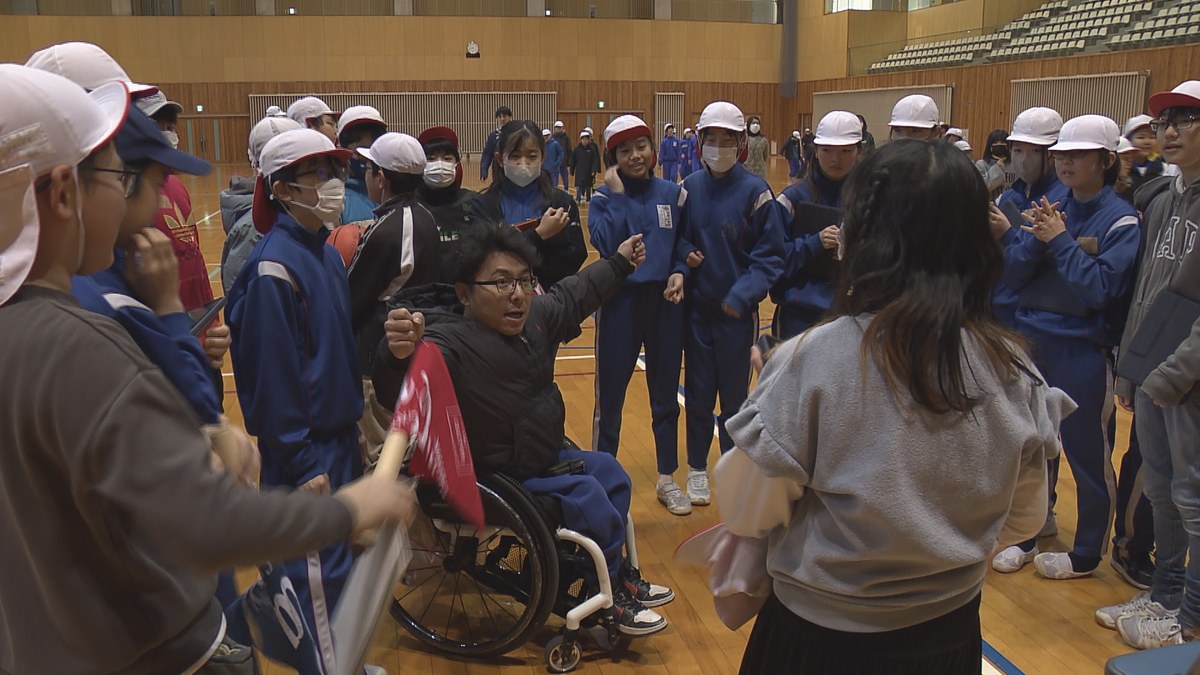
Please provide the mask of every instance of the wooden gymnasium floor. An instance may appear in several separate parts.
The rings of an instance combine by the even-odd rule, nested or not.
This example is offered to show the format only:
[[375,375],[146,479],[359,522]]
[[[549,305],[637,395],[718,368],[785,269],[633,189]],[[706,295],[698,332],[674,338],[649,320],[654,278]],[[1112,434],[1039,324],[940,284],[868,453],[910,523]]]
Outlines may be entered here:
[[[587,648],[579,672],[608,675],[659,672],[674,675],[727,675],[736,673],[751,627],[730,632],[717,619],[702,573],[672,564],[671,554],[681,540],[717,522],[716,507],[697,507],[689,517],[671,516],[655,499],[656,468],[644,376],[634,375],[628,392],[619,457],[634,480],[633,510],[644,577],[674,587],[678,599],[661,610],[671,625],[658,635],[634,640],[619,658]],[[1011,576],[989,572],[982,602],[982,622],[988,660],[982,666],[985,673],[1044,675],[1097,675],[1109,657],[1129,652],[1115,633],[1097,626],[1091,613],[1098,607],[1126,601],[1135,593],[1105,561],[1093,577],[1071,581],[1052,581],[1037,577],[1031,565]],[[501,658],[485,661],[462,660],[429,651],[388,617],[383,618],[369,661],[384,667],[392,674],[422,672],[432,675],[463,675],[545,673],[541,651],[559,624],[538,632],[533,642]],[[567,434],[585,446],[590,444],[593,408],[592,320],[588,319],[583,335],[560,352],[556,370],[567,408]],[[207,178],[183,177],[191,193],[204,256],[211,272],[214,294],[222,294],[218,268],[223,239],[217,195],[233,174],[249,172],[247,165],[218,165]],[[1068,550],[1075,524],[1074,481],[1064,461],[1057,509],[1060,533],[1056,539],[1041,541],[1042,550]],[[225,366],[225,407],[231,419],[242,423],[229,361]],[[770,167],[771,185],[778,192],[788,183],[786,162],[774,157]],[[1117,462],[1127,446],[1130,415],[1118,410]],[[466,166],[467,187],[479,188],[476,165]],[[769,325],[772,308],[768,299],[761,308],[761,326]],[[290,673],[285,667],[269,664],[267,675]],[[247,585],[254,577],[254,570],[244,570],[238,580]],[[684,417],[680,417],[681,449]],[[719,453],[714,442],[711,461]],[[599,256],[592,250],[589,263]]]

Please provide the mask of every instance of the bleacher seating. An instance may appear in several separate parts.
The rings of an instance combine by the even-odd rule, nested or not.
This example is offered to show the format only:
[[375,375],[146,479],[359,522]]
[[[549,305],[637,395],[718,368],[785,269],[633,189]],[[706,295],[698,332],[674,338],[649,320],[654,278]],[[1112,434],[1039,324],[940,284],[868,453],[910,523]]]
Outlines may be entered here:
[[1079,2],[1052,0],[991,34],[946,41],[909,45],[869,67],[868,73],[882,73],[906,70],[965,65],[972,63],[1054,57],[1094,51],[1138,48],[1200,41],[1200,3],[1195,0],[1087,0]]

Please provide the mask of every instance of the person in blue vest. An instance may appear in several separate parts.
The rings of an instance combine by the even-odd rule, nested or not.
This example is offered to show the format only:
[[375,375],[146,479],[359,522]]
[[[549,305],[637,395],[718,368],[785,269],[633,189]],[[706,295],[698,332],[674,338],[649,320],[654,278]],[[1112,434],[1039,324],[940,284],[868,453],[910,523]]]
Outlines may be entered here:
[[714,409],[719,394],[722,409],[718,417],[721,452],[729,451],[733,446],[724,422],[738,410],[747,396],[750,368],[750,352],[758,334],[757,308],[783,271],[784,229],[782,213],[767,182],[748,172],[737,159],[745,152],[747,141],[745,121],[741,110],[731,103],[720,101],[709,104],[702,112],[698,126],[701,162],[705,170],[693,173],[682,184],[689,196],[682,209],[683,239],[690,243],[677,249],[677,258],[686,261],[696,249],[703,260],[688,276],[685,298],[686,325],[685,344],[685,394],[687,455],[689,466],[686,493],[693,506],[712,503],[706,463],[714,434]]
[[[1006,247],[1020,239],[1020,230],[1014,228],[999,208],[1010,202],[1023,212],[1035,208],[1044,197],[1051,203],[1059,203],[1067,196],[1068,190],[1059,179],[1048,148],[1057,142],[1063,123],[1061,115],[1055,110],[1045,107],[1032,107],[1020,113],[1013,122],[1012,131],[1007,137],[1011,165],[1016,177],[1011,187],[1000,195],[991,209],[990,221],[992,232],[1002,247]],[[998,319],[1010,328],[1017,329],[1016,315],[1019,289],[999,282],[993,293],[993,309]]]
[[565,154],[564,150],[557,140],[553,138],[550,129],[543,129],[542,133],[545,143],[546,149],[543,169],[551,176],[553,185],[555,177],[559,176],[562,165],[565,159]]
[[829,225],[818,232],[799,237],[792,237],[796,219],[804,216],[796,208],[805,202],[840,209],[842,186],[861,153],[862,127],[856,115],[845,111],[832,111],[822,118],[816,130],[814,159],[805,177],[789,186],[776,199],[783,210],[786,227],[784,247],[784,272],[771,291],[771,297],[776,306],[772,332],[780,339],[788,339],[814,326],[832,304],[835,290],[833,279],[812,274],[812,264],[820,256],[837,249],[839,238],[838,225]]
[[497,140],[494,161],[497,168],[493,175],[491,184],[480,193],[475,210],[482,219],[520,227],[538,250],[542,262],[533,271],[546,291],[558,281],[579,271],[588,256],[580,221],[579,210],[569,194],[553,187],[549,174],[543,170],[545,151],[544,138],[536,124],[527,120],[514,120],[504,126]]
[[684,129],[680,152],[681,155],[679,175],[682,180],[699,168],[696,152],[697,150],[697,139],[692,128],[689,127]]
[[648,258],[596,312],[595,362],[596,366],[596,393],[592,449],[617,454],[626,392],[643,346],[659,476],[655,491],[659,499],[673,515],[687,515],[693,508],[672,476],[678,468],[678,382],[683,350],[683,308],[680,304],[687,264],[676,260],[675,252],[680,240],[680,212],[688,194],[678,185],[654,175],[655,155],[651,128],[634,115],[622,115],[609,124],[604,133],[608,170],[589,207],[590,242],[603,258],[611,257],[622,243],[637,233],[642,235]]
[[667,181],[678,182],[680,178],[681,140],[675,136],[675,126],[671,123],[667,123],[664,128],[664,136],[661,142],[658,155],[663,171],[663,176]]
[[1049,148],[1060,180],[1070,193],[1057,205],[1043,197],[1017,241],[1005,248],[1006,267],[1002,280],[1020,289],[1016,319],[1021,332],[1030,340],[1035,361],[1049,384],[1066,392],[1080,406],[1061,426],[1062,447],[1077,482],[1077,528],[1071,552],[1038,552],[1036,541],[1005,549],[996,556],[1007,556],[1004,567],[1013,571],[1031,560],[1040,574],[1051,579],[1070,579],[1090,575],[1098,567],[1106,550],[1115,489],[1112,481],[1111,440],[1107,430],[1113,410],[1112,348],[1119,343],[1134,279],[1141,238],[1138,213],[1112,190],[1120,169],[1116,153],[1120,132],[1114,120],[1098,115],[1083,115],[1064,123],[1057,143]]
[[[368,148],[381,136],[387,132],[388,128],[379,111],[373,107],[364,105],[347,107],[339,118],[337,129],[337,146],[354,152],[359,148]],[[349,177],[346,181],[346,199],[341,219],[341,223],[363,223],[368,225],[375,220],[374,210],[380,205],[370,198],[367,182],[367,160],[354,154],[349,162]]]
[[[350,293],[344,264],[338,251],[326,243],[330,225],[337,223],[342,209],[348,150],[338,148],[321,133],[306,129],[285,132],[271,139],[263,149],[254,206],[254,225],[265,233],[250,255],[227,296],[227,319],[234,337],[231,352],[234,374],[247,431],[256,436],[262,457],[261,484],[329,495],[363,474],[358,425],[363,409],[363,391],[350,315]],[[330,619],[353,563],[350,545],[340,542],[303,558],[283,563],[328,672],[334,667]]]
[[494,160],[494,155],[497,150],[497,142],[502,128],[513,119],[513,114],[510,108],[506,106],[500,106],[495,112],[495,118],[497,122],[496,128],[490,132],[486,140],[484,148],[480,158],[480,181],[487,181],[489,170]]

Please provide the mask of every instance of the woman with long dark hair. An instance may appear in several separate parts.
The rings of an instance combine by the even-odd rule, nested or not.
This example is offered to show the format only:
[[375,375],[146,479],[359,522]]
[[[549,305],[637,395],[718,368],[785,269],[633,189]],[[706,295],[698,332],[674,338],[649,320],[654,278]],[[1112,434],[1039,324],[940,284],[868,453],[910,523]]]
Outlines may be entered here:
[[983,178],[991,197],[999,196],[1006,188],[1009,147],[1007,141],[1008,133],[1001,129],[995,129],[989,135],[985,145],[983,158],[975,162],[975,167]]
[[1002,257],[989,232],[987,192],[964,154],[949,144],[896,140],[866,157],[852,170],[844,188],[843,264],[835,304],[827,321],[777,347],[769,356],[755,392],[726,426],[737,447],[722,458],[716,470],[717,502],[728,530],[739,536],[767,538],[766,563],[774,590],[759,613],[741,665],[741,673],[921,673],[925,675],[976,675],[981,659],[979,596],[994,548],[1036,535],[1046,516],[1046,458],[1058,452],[1057,425],[1072,402],[1040,380],[1018,337],[993,319],[990,292],[1002,269]]
[[513,120],[502,126],[497,141],[492,181],[480,194],[477,211],[483,219],[501,222],[522,228],[536,246],[542,262],[533,272],[546,290],[561,279],[578,271],[587,257],[578,208],[569,194],[554,187],[550,176],[542,167],[545,154],[545,141],[539,127],[529,120]]

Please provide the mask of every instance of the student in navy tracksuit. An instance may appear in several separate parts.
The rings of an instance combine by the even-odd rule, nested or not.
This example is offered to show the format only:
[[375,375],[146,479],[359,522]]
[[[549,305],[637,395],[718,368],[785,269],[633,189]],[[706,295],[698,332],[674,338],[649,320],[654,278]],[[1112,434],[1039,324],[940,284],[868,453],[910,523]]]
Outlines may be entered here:
[[685,128],[680,147],[680,156],[681,154],[679,174],[680,179],[684,179],[692,173],[700,168],[697,156],[697,139],[694,132],[691,128]]
[[784,272],[771,291],[771,297],[776,306],[772,333],[780,339],[788,339],[812,327],[832,304],[834,296],[833,280],[811,274],[808,268],[817,257],[838,247],[839,226],[831,225],[817,232],[795,239],[792,235],[799,214],[796,207],[804,202],[840,209],[842,185],[861,153],[862,125],[855,114],[844,111],[832,111],[822,118],[816,130],[814,159],[806,177],[786,188],[777,198],[785,220]]
[[589,211],[590,242],[603,258],[609,258],[626,239],[641,233],[648,258],[602,306],[596,315],[596,395],[592,449],[617,455],[625,395],[641,349],[645,347],[645,365],[659,473],[658,498],[671,512],[681,516],[691,512],[691,505],[672,476],[678,466],[678,387],[683,345],[683,310],[681,301],[686,263],[676,261],[675,250],[679,243],[680,213],[687,193],[676,184],[654,176],[655,155],[651,129],[637,116],[625,115],[614,120],[604,132],[608,164],[604,185],[595,192]]
[[1077,481],[1078,523],[1072,552],[1037,553],[1037,546],[1008,548],[996,555],[1017,557],[1016,570],[1031,558],[1041,575],[1054,579],[1068,579],[1089,575],[1097,568],[1105,551],[1114,495],[1110,440],[1107,431],[1113,407],[1111,354],[1126,320],[1122,308],[1130,296],[1140,244],[1137,212],[1112,190],[1120,169],[1115,152],[1120,132],[1114,121],[1098,115],[1086,115],[1069,120],[1062,128],[1057,144],[1050,148],[1059,178],[1071,192],[1057,208],[1044,198],[1018,240],[1006,248],[1005,283],[1021,288],[1017,318],[1019,328],[1032,342],[1034,357],[1050,385],[1063,389],[1080,407],[1061,424],[1062,446]]
[[[691,273],[686,293],[685,384],[688,474],[687,493],[692,505],[711,503],[706,467],[713,434],[713,411],[719,393],[721,401],[719,421],[720,448],[724,453],[733,447],[723,423],[739,409],[747,394],[750,369],[750,352],[757,336],[757,307],[782,273],[784,229],[781,212],[767,183],[747,171],[737,160],[747,143],[743,113],[730,102],[715,102],[706,107],[698,124],[703,171],[698,171],[683,182],[688,198],[682,211],[683,239],[697,248],[704,261]],[[676,254],[682,258],[686,252],[682,247]]]
[[[363,410],[362,384],[350,315],[350,296],[346,272],[340,254],[326,242],[329,223],[338,222],[348,150],[336,149],[323,135],[311,130],[295,130],[278,135],[264,146],[254,209],[256,227],[267,232],[253,250],[228,295],[227,317],[233,333],[232,359],[238,392],[247,430],[257,437],[262,459],[261,483],[323,494],[333,492],[362,474],[358,424]],[[283,562],[327,668],[331,670],[333,651],[329,620],[353,563],[349,544],[338,543],[300,560]]]
[[496,166],[491,184],[480,193],[476,209],[481,218],[516,226],[531,225],[524,231],[541,256],[541,263],[534,271],[543,289],[547,290],[561,279],[576,273],[588,258],[578,208],[568,193],[554,188],[549,175],[543,169],[545,153],[544,137],[532,121],[514,120],[504,126],[497,140],[494,161]]
[[675,126],[668,122],[665,126],[665,134],[661,142],[658,155],[663,171],[663,176],[667,181],[678,182],[680,178],[680,164],[682,153],[682,142],[675,135]]
[[[174,254],[169,238],[150,226],[159,205],[159,192],[169,169],[201,175],[212,169],[209,163],[171,148],[154,122],[135,107],[130,107],[128,119],[116,138],[117,149],[127,169],[133,172],[126,178],[133,186],[127,199],[128,211],[122,224],[113,263],[109,268],[90,276],[72,278],[72,292],[85,309],[112,318],[122,325],[142,350],[164,373],[190,404],[203,424],[216,425],[222,422],[221,393],[214,390],[209,360],[197,338],[191,334],[192,322],[181,303],[174,271]],[[136,265],[127,257],[130,252],[140,264]]]
[[[998,197],[990,213],[993,232],[1003,249],[1019,239],[1020,231],[1013,226],[999,209],[1010,201],[1023,212],[1033,208],[1045,198],[1051,203],[1059,203],[1067,196],[1068,190],[1059,179],[1050,154],[1047,149],[1057,141],[1063,122],[1058,112],[1050,108],[1034,107],[1024,111],[1014,119],[1012,133],[1008,136],[1010,163],[1017,177],[1010,188]],[[1017,329],[1016,316],[1019,289],[1000,282],[993,291],[993,309],[998,319],[1008,327]]]
[[489,168],[493,165],[494,155],[497,150],[497,143],[500,131],[506,124],[512,120],[513,114],[510,108],[506,106],[500,106],[495,113],[495,118],[497,121],[496,129],[490,132],[486,140],[484,148],[480,158],[480,177],[481,181],[488,181]]
[[551,177],[552,179],[559,174],[562,165],[565,159],[565,154],[561,146],[552,136],[549,129],[543,129],[542,132],[546,148],[545,152],[544,169]]

